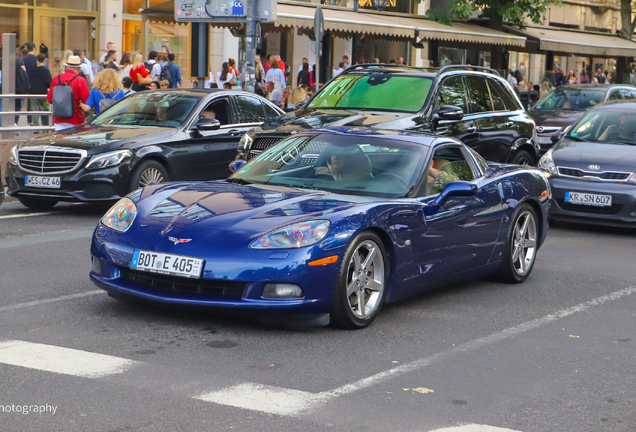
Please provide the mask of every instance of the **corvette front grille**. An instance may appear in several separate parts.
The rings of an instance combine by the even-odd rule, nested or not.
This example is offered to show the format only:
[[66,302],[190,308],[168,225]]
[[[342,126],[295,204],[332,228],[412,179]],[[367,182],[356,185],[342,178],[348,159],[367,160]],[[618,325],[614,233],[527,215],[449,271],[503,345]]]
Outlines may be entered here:
[[26,171],[39,174],[59,174],[74,171],[86,157],[86,152],[81,150],[40,147],[41,148],[27,148],[18,150],[18,161],[21,168]]
[[197,279],[165,275],[128,269],[122,269],[122,276],[127,279],[142,285],[149,286],[169,291],[202,294],[223,297],[241,297],[245,287],[246,283],[225,280],[211,279]]

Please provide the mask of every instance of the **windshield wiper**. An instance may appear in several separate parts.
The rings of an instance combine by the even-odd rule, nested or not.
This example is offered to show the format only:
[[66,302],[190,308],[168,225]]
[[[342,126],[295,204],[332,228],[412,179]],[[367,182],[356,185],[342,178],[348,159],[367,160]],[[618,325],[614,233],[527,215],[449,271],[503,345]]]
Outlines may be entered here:
[[575,136],[567,135],[566,138],[572,139],[578,141],[589,141],[587,140],[586,140],[577,136]]
[[629,141],[625,140],[613,140],[612,143],[626,145],[636,145],[636,142]]
[[225,179],[225,182],[238,184],[243,185],[255,184],[254,183],[256,182],[246,180],[242,178],[232,178],[234,177]]

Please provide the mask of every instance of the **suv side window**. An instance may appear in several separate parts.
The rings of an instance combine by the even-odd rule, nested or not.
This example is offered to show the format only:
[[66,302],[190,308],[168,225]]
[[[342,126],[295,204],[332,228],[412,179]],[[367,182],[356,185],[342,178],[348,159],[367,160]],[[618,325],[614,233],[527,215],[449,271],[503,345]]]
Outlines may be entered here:
[[502,82],[498,80],[492,80],[492,83],[498,87],[501,95],[508,111],[514,111],[523,110],[523,108],[520,104],[509,86]]
[[252,97],[243,96],[239,96],[238,101],[239,109],[241,113],[243,119],[243,123],[261,123],[265,121],[265,116],[262,104],[260,100],[256,98]]
[[495,111],[506,111],[506,106],[503,99],[502,92],[501,88],[497,85],[495,81],[491,79],[486,79],[490,90],[493,103],[493,107]]
[[468,102],[470,113],[492,112],[493,108],[491,98],[485,78],[480,76],[466,76],[465,79],[467,84]]
[[622,97],[619,90],[613,90],[610,94],[608,98],[608,100],[621,100],[622,98]]
[[623,99],[633,99],[635,98],[632,92],[628,89],[620,89],[620,91],[623,97]]
[[456,76],[445,79],[439,87],[438,96],[438,108],[447,105],[461,107],[465,114],[467,111],[466,95],[463,81],[461,76]]

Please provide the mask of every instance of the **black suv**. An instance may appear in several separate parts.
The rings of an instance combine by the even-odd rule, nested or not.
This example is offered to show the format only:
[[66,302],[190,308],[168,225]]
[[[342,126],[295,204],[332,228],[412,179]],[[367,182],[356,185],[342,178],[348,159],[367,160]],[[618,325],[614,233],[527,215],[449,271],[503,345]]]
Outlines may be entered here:
[[264,123],[256,129],[245,134],[239,142],[237,160],[248,160],[289,135],[303,130],[329,126],[368,126],[378,129],[426,132],[459,138],[489,161],[519,164],[536,164],[539,157],[539,149],[536,138],[534,121],[527,115],[509,83],[491,69],[472,66],[449,66],[436,70],[379,64],[366,64],[352,67],[331,80],[300,109]]

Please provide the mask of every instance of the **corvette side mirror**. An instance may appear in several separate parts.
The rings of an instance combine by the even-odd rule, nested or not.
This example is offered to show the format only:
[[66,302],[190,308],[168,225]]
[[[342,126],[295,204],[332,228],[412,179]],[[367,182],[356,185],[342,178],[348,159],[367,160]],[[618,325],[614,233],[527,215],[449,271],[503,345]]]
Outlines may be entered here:
[[232,162],[231,162],[228,167],[229,167],[230,171],[234,173],[241,169],[246,163],[246,161],[242,160],[236,160]]
[[465,181],[456,180],[458,181],[449,182],[436,199],[428,202],[424,209],[424,214],[427,216],[431,216],[437,213],[442,205],[451,197],[468,196],[473,196],[477,194],[479,188],[475,184]]

